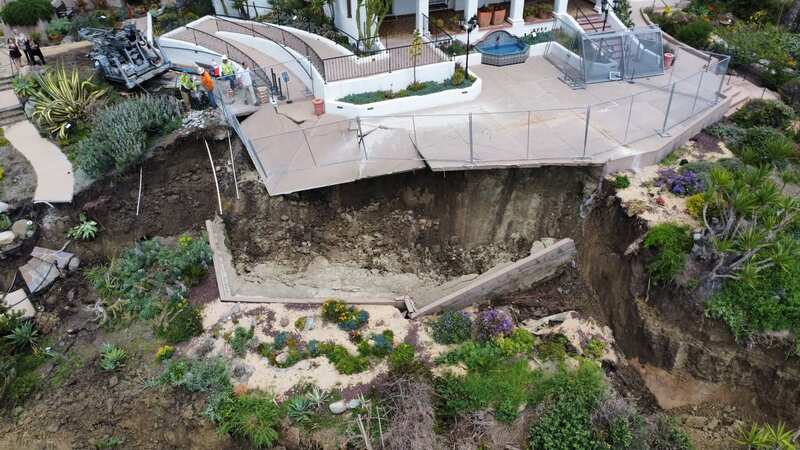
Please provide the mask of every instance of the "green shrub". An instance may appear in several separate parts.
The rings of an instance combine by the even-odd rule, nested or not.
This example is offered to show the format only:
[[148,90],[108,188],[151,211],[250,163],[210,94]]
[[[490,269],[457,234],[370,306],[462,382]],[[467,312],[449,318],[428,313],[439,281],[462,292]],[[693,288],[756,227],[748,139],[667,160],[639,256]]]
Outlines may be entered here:
[[0,232],[9,230],[12,226],[12,222],[10,218],[5,214],[0,214]]
[[655,429],[652,433],[650,447],[653,450],[693,450],[694,448],[687,434],[681,430],[674,419],[663,415],[656,420]]
[[415,351],[413,346],[405,343],[400,343],[392,352],[388,358],[388,363],[391,371],[400,374],[413,372],[417,366],[415,358]]
[[369,358],[358,355],[353,355],[344,347],[340,345],[331,343],[322,343],[320,346],[320,352],[325,355],[334,366],[339,373],[347,375],[363,372],[369,368]]
[[156,334],[161,338],[172,344],[183,342],[201,334],[203,330],[202,323],[202,316],[199,309],[190,304],[185,299],[176,301],[170,301],[164,308],[160,319],[155,327]]
[[503,353],[501,349],[491,341],[480,343],[473,341],[467,341],[455,349],[441,356],[437,360],[438,363],[456,364],[462,361],[469,370],[480,371],[488,371],[497,365],[499,361],[503,360]]
[[256,448],[271,448],[278,438],[278,432],[281,416],[281,408],[277,405],[273,396],[259,391],[252,391],[239,396],[236,396],[229,392],[220,394],[215,403],[213,415],[217,424],[219,433],[227,433],[237,438],[244,439]]
[[345,302],[333,300],[329,300],[323,303],[322,310],[323,319],[329,322],[336,323],[339,328],[345,331],[354,331],[362,327],[368,323],[369,315],[365,310],[360,310],[353,306],[348,306]]
[[169,385],[173,387],[180,387],[189,392],[197,392],[220,391],[229,389],[231,384],[227,367],[224,360],[220,358],[207,358],[209,359],[181,360],[170,360],[161,375],[150,383],[154,385]]
[[108,265],[95,267],[88,271],[87,277],[108,308],[113,319],[137,318],[145,320],[153,319],[163,312],[163,308],[168,305],[167,301],[177,301],[185,298],[189,287],[195,284],[207,273],[211,260],[211,251],[205,239],[182,236],[176,246],[166,246],[156,239],[139,242],[132,247],[125,250]]
[[644,240],[644,247],[657,252],[647,267],[648,271],[655,281],[665,283],[673,279],[683,271],[688,255],[692,248],[693,242],[687,226],[669,223],[655,225],[647,233]]
[[36,102],[32,117],[38,121],[48,129],[51,134],[55,135],[60,139],[64,139],[73,125],[88,118],[93,111],[95,104],[106,94],[106,90],[100,88],[89,79],[81,79],[77,68],[73,67],[68,74],[63,65],[56,69],[45,72],[37,76],[38,88],[32,92],[31,98]]
[[687,197],[687,211],[689,215],[697,219],[702,219],[703,210],[705,205],[705,197],[703,193],[699,193]]
[[61,36],[65,36],[70,33],[71,29],[71,23],[68,18],[64,17],[65,18],[60,18],[50,21],[46,28],[46,34],[49,36],[54,35]]
[[675,33],[675,38],[688,45],[695,48],[704,48],[708,45],[709,38],[713,30],[713,26],[706,20],[699,18],[697,18],[684,25],[679,27]]
[[450,83],[454,86],[459,86],[464,83],[465,79],[465,75],[463,70],[458,70],[456,69],[451,77]]
[[574,372],[562,367],[552,376],[544,379],[536,386],[531,400],[535,403],[544,403],[548,406],[543,414],[530,430],[530,449],[581,449],[604,448],[595,437],[592,430],[591,414],[594,409],[607,394],[607,388],[600,365],[584,360]]
[[519,413],[519,408],[527,403],[531,390],[536,384],[541,376],[540,372],[530,369],[526,360],[511,362],[500,359],[495,361],[495,366],[492,370],[475,372],[471,371],[463,376],[448,374],[434,379],[434,387],[437,393],[436,415],[447,421],[451,421],[460,416],[484,409],[493,409],[498,420],[505,422],[511,422],[516,419]]
[[180,124],[181,114],[177,103],[174,98],[159,96],[143,95],[113,105],[101,111],[96,115],[90,136],[80,142],[77,149],[77,164],[91,176],[97,177],[113,172],[120,173],[142,161],[153,138],[164,135],[176,129]]
[[567,354],[567,347],[568,341],[566,337],[562,335],[558,335],[543,342],[537,347],[537,351],[540,357],[545,360],[558,361],[565,361]]
[[42,381],[42,377],[37,372],[26,372],[19,376],[14,377],[8,386],[6,395],[12,405],[17,405],[22,404],[26,400],[38,389]]
[[463,342],[469,339],[472,334],[472,321],[467,313],[460,311],[446,311],[435,320],[432,325],[432,337],[437,343],[444,344],[454,344]]
[[10,334],[3,336],[12,348],[18,352],[35,351],[38,349],[39,338],[40,339],[38,330],[32,321],[18,322],[14,321],[14,327],[9,329]]
[[506,357],[510,357],[521,354],[525,355],[530,353],[533,349],[535,341],[535,338],[532,333],[525,329],[521,328],[516,328],[508,337],[502,336],[494,338],[494,344],[499,348],[501,353]]
[[731,118],[737,125],[747,128],[763,126],[784,130],[790,126],[795,117],[795,114],[792,108],[779,100],[752,99],[740,109],[733,114]]
[[250,348],[254,340],[254,328],[252,325],[249,329],[238,325],[234,330],[233,334],[229,337],[228,342],[236,356],[243,357]]
[[174,355],[175,351],[175,347],[168,345],[163,345],[157,350],[156,355],[156,361],[160,362],[168,360]]
[[12,88],[17,96],[24,98],[30,98],[40,88],[37,79],[32,75],[19,75],[12,80]]
[[90,220],[87,218],[85,214],[81,213],[79,217],[81,222],[67,231],[67,236],[69,239],[82,240],[91,240],[95,238],[98,232],[98,225],[96,221]]
[[728,147],[735,148],[739,148],[744,138],[746,133],[745,129],[735,124],[726,122],[719,122],[707,128],[706,131],[713,136],[723,141]]
[[338,100],[343,102],[360,105],[409,96],[415,96],[432,94],[452,89],[456,89],[471,86],[474,81],[473,77],[469,77],[463,81],[460,85],[454,85],[451,78],[440,82],[430,81],[413,83],[406,88],[398,92],[384,91],[374,91],[348,95]]
[[12,0],[5,4],[0,12],[0,15],[5,23],[10,26],[33,26],[37,24],[39,20],[47,20],[53,15],[54,10],[50,2],[46,0]]
[[612,185],[615,189],[619,190],[624,189],[630,186],[630,182],[629,178],[625,175],[616,175],[612,181]]
[[794,110],[796,115],[800,110],[800,78],[794,78],[783,84],[779,89],[782,100]]
[[583,349],[584,354],[590,358],[595,359],[600,359],[603,355],[605,351],[606,347],[606,343],[600,339],[594,338],[590,338]]
[[115,371],[124,366],[127,355],[125,350],[117,346],[106,343],[101,348],[101,354],[100,367],[105,371]]
[[775,165],[780,166],[785,165],[786,161],[797,157],[797,151],[794,142],[782,132],[770,127],[759,126],[747,130],[744,137],[738,147],[732,148],[733,152],[746,164],[758,166],[767,165]]

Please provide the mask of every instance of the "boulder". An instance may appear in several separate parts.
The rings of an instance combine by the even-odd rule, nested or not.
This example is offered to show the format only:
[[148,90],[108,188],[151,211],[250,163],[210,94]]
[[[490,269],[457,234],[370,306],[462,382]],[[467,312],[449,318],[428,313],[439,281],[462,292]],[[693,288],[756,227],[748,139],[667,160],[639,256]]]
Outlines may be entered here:
[[339,400],[339,401],[334,402],[329,405],[329,409],[332,413],[336,415],[344,413],[347,409],[347,405],[343,400]]
[[11,231],[2,231],[4,232],[0,232],[0,245],[7,245],[12,243],[15,239],[16,235]]

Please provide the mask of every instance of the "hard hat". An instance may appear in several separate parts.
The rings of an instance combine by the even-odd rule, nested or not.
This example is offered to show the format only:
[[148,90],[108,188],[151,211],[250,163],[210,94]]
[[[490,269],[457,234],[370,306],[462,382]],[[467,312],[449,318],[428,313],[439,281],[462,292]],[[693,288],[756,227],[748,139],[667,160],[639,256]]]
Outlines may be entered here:
[[205,69],[201,67],[197,67],[197,73],[202,75],[205,71]]
[[229,61],[228,60],[228,59],[227,55],[223,55],[222,57],[222,61],[225,62]]

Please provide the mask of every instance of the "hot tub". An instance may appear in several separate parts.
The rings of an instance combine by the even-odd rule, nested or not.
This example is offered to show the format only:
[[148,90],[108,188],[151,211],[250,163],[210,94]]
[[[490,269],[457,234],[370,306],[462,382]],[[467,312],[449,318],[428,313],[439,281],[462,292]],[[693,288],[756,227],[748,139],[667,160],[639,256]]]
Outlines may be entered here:
[[480,42],[475,46],[482,55],[482,64],[500,66],[523,63],[527,60],[529,53],[529,45],[507,32],[508,31],[499,30],[490,33]]

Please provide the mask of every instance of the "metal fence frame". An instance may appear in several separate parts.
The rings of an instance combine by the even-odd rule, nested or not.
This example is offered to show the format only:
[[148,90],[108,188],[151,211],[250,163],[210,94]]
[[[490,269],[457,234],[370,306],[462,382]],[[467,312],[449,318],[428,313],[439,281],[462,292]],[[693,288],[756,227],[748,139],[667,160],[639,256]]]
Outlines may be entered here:
[[[631,95],[579,107],[462,114],[416,114],[360,117],[249,139],[240,128],[238,121],[223,107],[225,117],[242,140],[264,181],[276,181],[286,174],[347,163],[374,161],[422,161],[460,164],[465,166],[483,164],[513,164],[539,161],[543,162],[591,160],[595,156],[622,146],[630,145],[654,136],[669,136],[670,130],[702,113],[719,102],[730,56],[710,56],[710,63],[701,70],[679,80],[669,80],[666,84]],[[286,167],[271,166],[268,171],[257,154],[255,144],[265,141],[295,149]],[[438,158],[429,151],[438,145],[463,143],[463,157]],[[541,133],[553,134],[546,124],[548,120],[562,123],[560,130],[569,130],[554,144],[542,149]],[[513,129],[514,136],[491,134],[496,125],[513,121],[528,125]],[[398,157],[391,150],[398,145],[411,145],[417,152],[415,157]],[[601,133],[594,127],[604,114],[608,117],[626,117],[625,122],[613,123],[614,129],[607,129],[610,121],[600,122]],[[371,133],[377,130],[398,134],[372,140]],[[493,150],[515,147],[496,157]],[[297,161],[307,161],[306,167],[293,167]],[[434,131],[432,139],[424,134]],[[430,124],[427,132],[422,124]]]

